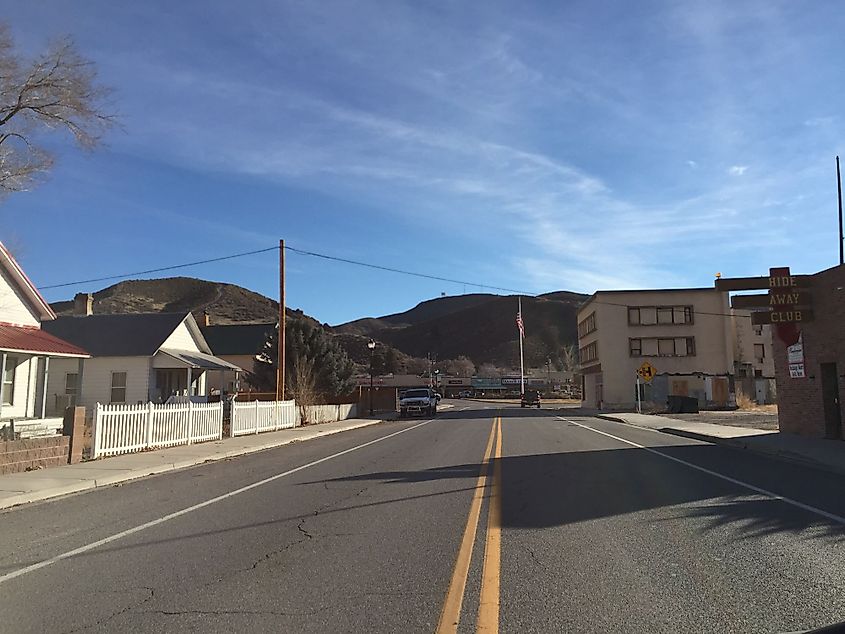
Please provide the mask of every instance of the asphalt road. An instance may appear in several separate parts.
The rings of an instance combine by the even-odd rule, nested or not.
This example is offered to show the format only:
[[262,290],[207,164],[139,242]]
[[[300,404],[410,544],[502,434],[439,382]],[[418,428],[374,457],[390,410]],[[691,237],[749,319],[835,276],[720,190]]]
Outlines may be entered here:
[[0,629],[4,632],[167,632],[171,631],[368,632],[623,632],[783,632],[803,630],[845,620],[845,478],[805,467],[580,415],[577,410],[532,410],[455,400],[455,407],[428,420],[397,421],[0,513]]

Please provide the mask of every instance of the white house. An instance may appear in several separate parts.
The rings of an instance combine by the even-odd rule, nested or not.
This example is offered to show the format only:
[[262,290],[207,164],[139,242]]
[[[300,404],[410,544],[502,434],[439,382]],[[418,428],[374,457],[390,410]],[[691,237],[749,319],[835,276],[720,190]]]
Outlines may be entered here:
[[85,361],[81,374],[78,368],[70,363],[58,363],[48,380],[48,402],[54,403],[57,410],[69,401],[91,408],[97,403],[165,402],[172,396],[203,397],[208,395],[208,373],[240,372],[239,367],[213,355],[191,313],[162,313],[93,315],[91,295],[80,295],[75,300],[75,315],[59,317],[47,327],[50,332],[88,350],[92,358]]
[[[56,364],[69,368],[79,368],[88,355],[84,349],[59,338],[42,329],[42,325],[56,319],[54,313],[4,245],[0,242],[0,380],[0,428],[7,428],[12,421],[17,431],[30,427],[51,431],[61,427],[62,412],[52,407],[45,388],[49,381],[49,376]],[[55,414],[59,418],[46,419],[46,414]]]

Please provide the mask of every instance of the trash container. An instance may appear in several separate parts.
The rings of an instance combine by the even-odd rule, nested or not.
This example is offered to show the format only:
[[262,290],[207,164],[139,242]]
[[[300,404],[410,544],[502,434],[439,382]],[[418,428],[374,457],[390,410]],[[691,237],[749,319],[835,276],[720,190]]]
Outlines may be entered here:
[[674,395],[669,395],[667,398],[667,407],[668,413],[698,413],[699,411],[698,399],[694,397]]

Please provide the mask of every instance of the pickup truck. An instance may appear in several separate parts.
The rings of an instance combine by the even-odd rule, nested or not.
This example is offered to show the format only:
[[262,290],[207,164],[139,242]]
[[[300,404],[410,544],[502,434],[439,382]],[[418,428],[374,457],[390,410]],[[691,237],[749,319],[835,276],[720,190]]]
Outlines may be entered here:
[[415,415],[427,415],[432,416],[436,414],[437,410],[437,395],[430,389],[424,388],[406,390],[400,397],[399,404],[399,413],[400,417]]

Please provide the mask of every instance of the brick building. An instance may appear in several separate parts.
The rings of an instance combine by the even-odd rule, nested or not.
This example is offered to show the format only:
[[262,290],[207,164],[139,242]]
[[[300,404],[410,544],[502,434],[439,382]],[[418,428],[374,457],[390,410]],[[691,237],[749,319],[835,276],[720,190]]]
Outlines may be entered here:
[[786,343],[776,335],[772,337],[778,397],[780,431],[810,436],[837,439],[845,438],[842,404],[845,393],[845,266],[837,266],[807,277],[805,289],[812,298],[813,319],[802,323],[800,327],[803,343],[805,378],[790,377]]
[[768,290],[768,294],[734,295],[731,299],[732,308],[751,308],[754,312],[754,324],[771,323],[773,360],[776,383],[780,431],[820,438],[840,439],[844,437],[842,402],[845,395],[845,264],[811,275],[791,275],[788,268],[770,270],[769,277],[722,279],[716,280],[716,290],[728,291]]

